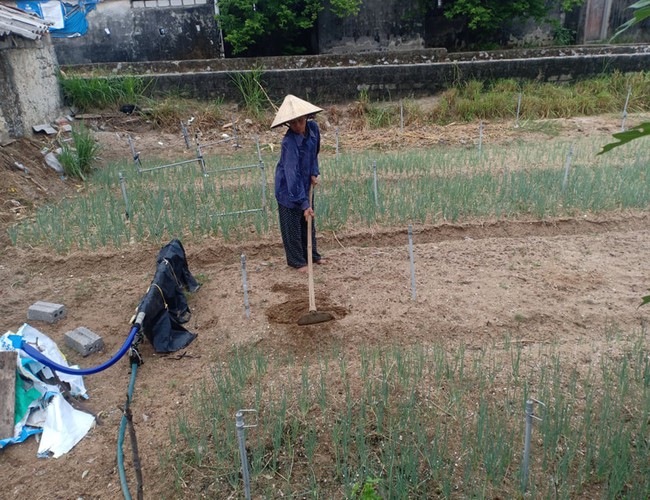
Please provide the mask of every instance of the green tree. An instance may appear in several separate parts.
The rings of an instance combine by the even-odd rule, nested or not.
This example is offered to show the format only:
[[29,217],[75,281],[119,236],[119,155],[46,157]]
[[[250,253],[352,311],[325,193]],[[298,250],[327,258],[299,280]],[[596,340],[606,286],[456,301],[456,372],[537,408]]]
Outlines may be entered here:
[[419,0],[420,13],[425,13],[437,8],[440,4],[447,19],[457,19],[461,18],[466,20],[468,28],[484,40],[494,39],[494,35],[511,24],[516,19],[531,19],[540,20],[544,19],[552,8],[559,6],[563,11],[568,12],[582,4],[585,0],[447,0],[443,0],[441,4],[436,0]]
[[224,35],[224,39],[232,48],[232,54],[241,54],[256,47],[271,46],[278,49],[281,53],[294,54],[305,52],[305,48],[301,41],[315,24],[318,15],[328,4],[328,9],[338,17],[342,18],[358,14],[362,0],[283,0],[219,0],[219,14],[216,18]]
[[446,5],[444,13],[445,17],[452,19],[461,16],[466,18],[468,26],[471,30],[482,30],[490,32],[494,32],[510,22],[514,18],[526,18],[542,19],[547,13],[546,2],[538,0],[456,0]]

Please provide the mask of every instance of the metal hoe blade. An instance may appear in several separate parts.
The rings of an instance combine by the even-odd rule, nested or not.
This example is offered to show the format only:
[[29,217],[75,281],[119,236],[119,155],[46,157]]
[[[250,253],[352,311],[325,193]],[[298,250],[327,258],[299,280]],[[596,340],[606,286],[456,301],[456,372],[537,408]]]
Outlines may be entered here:
[[298,321],[298,325],[309,325],[321,323],[333,320],[335,319],[331,313],[325,312],[314,311],[310,311],[301,317]]
[[[312,229],[312,218],[308,216],[307,223],[307,238],[308,246],[307,259],[308,263],[309,305],[309,312],[298,319],[298,325],[311,325],[326,322],[335,319],[331,313],[325,312],[319,312],[316,310],[313,274],[312,249],[312,237],[311,233]],[[313,185],[310,186],[309,195],[310,204],[313,206]]]

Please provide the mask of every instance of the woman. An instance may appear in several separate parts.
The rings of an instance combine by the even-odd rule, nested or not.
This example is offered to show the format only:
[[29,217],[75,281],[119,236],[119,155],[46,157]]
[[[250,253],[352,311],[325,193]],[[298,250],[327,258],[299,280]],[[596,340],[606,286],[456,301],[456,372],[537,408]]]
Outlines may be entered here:
[[[275,194],[278,204],[280,228],[288,266],[307,273],[308,246],[307,237],[307,220],[314,217],[313,200],[309,199],[310,186],[317,184],[319,175],[318,156],[320,149],[320,133],[317,123],[308,119],[322,109],[292,95],[287,94],[270,128],[286,125],[288,129],[283,137],[280,158],[276,168],[275,179]],[[314,263],[325,264],[324,260],[317,251],[315,225],[312,223],[312,259]]]

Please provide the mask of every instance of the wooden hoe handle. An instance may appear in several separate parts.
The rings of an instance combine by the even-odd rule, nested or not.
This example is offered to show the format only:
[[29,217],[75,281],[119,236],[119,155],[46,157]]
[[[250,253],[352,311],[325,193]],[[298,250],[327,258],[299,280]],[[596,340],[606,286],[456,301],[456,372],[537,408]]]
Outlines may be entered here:
[[[308,253],[307,257],[308,265],[309,296],[309,312],[316,311],[314,286],[313,271],[312,244],[312,216],[310,215],[307,219],[307,231]],[[309,190],[309,196],[310,208],[313,208],[313,183]]]

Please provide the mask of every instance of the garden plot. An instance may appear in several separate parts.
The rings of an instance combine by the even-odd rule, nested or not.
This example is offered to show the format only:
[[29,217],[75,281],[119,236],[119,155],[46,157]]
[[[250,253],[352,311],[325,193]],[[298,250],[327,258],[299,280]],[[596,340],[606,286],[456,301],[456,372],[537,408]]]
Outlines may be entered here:
[[[477,147],[448,147],[387,153],[345,153],[321,156],[322,182],[316,190],[317,225],[322,229],[349,230],[358,226],[454,223],[475,219],[497,220],[531,218],[536,220],[618,210],[644,209],[650,200],[650,181],[646,173],[650,157],[647,139],[631,143],[622,154],[597,155],[593,137],[570,141],[563,140]],[[118,249],[127,244],[142,242],[164,243],[172,238],[189,239],[217,235],[228,241],[266,235],[276,230],[276,206],[273,194],[273,176],[276,160],[267,149],[263,155],[257,141],[228,155],[213,154],[195,162],[186,158],[171,162],[144,160],[137,154],[133,163],[110,165],[97,176],[89,193],[40,211],[35,218],[9,230],[14,245],[38,245],[44,242],[61,252],[79,249],[111,246]]]
[[[189,298],[193,315],[188,327],[200,335],[184,352],[162,357],[143,344],[144,365],[139,369],[132,408],[142,463],[145,498],[244,497],[234,420],[238,409],[255,409],[245,417],[248,454],[253,497],[352,497],[365,487],[386,497],[510,497],[521,495],[526,401],[533,398],[539,422],[533,424],[527,489],[532,495],[577,498],[645,495],[648,489],[646,309],[637,307],[648,286],[645,252],[650,241],[647,212],[647,144],[640,143],[624,162],[618,155],[595,156],[601,142],[593,137],[594,155],[578,140],[555,146],[550,141],[496,148],[484,141],[479,158],[476,144],[442,153],[367,153],[356,158],[347,151],[322,155],[323,182],[315,196],[320,248],[331,264],[316,268],[317,304],[336,314],[336,321],[304,328],[294,323],[292,313],[307,305],[307,279],[286,267],[269,196],[268,225],[257,228],[248,215],[234,218],[242,227],[225,234],[208,226],[193,234],[187,221],[179,225],[190,268],[204,286]],[[83,323],[104,336],[107,356],[121,345],[128,331],[128,320],[149,283],[160,243],[168,240],[173,192],[191,184],[198,200],[205,179],[197,168],[191,175],[175,168],[141,177],[143,193],[164,192],[163,207],[149,217],[166,221],[139,241],[134,219],[118,242],[96,239],[97,250],[62,247],[56,257],[41,239],[27,240],[19,231],[0,268],[8,324],[19,326],[24,319],[24,304],[53,299],[66,305],[69,316],[46,331],[62,347],[65,332]],[[70,453],[57,460],[37,460],[33,441],[3,451],[12,496],[50,494],[53,488],[67,496],[120,497],[121,490],[115,467],[115,442],[129,376],[128,364],[121,362],[100,375],[87,378],[88,406],[102,422]],[[130,200],[132,176],[127,163],[106,169],[106,202],[96,204],[97,215],[113,206],[118,218],[126,219],[117,172],[124,172]],[[233,211],[253,206],[234,196],[257,185],[258,177],[240,172],[222,188],[233,190]],[[411,294],[407,225],[412,224],[417,300]],[[250,318],[244,308],[240,256],[247,260]],[[67,351],[68,360],[85,366],[100,359],[82,359]]]

